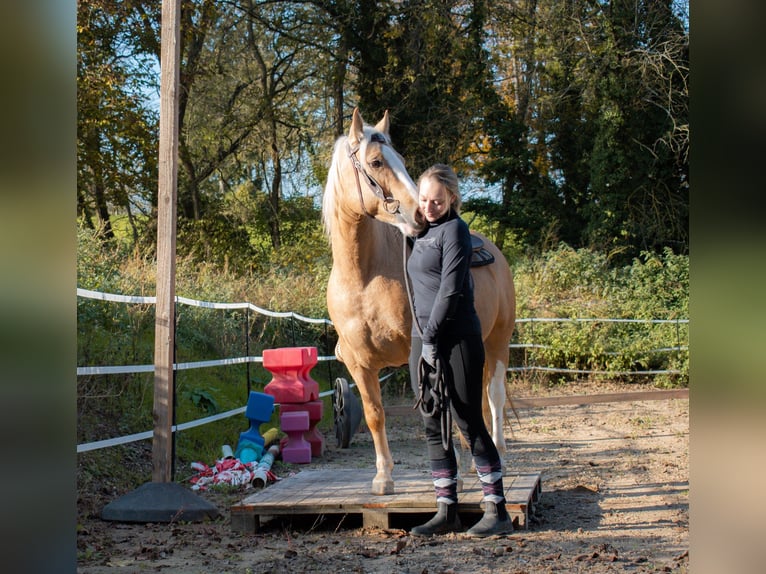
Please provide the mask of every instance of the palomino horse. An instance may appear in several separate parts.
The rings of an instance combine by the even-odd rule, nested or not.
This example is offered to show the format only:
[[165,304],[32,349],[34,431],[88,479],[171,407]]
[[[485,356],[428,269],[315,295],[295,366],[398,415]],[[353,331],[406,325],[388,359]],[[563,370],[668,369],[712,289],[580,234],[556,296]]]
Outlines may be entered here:
[[[348,136],[337,139],[323,199],[323,221],[332,246],[333,264],[327,288],[328,311],[338,335],[337,358],[345,364],[360,392],[365,419],[374,440],[377,473],[372,482],[372,494],[394,494],[393,461],[387,438],[378,372],[385,367],[397,367],[407,364],[411,342],[411,316],[404,274],[404,235],[416,235],[427,224],[418,206],[416,186],[407,172],[403,159],[390,144],[388,111],[374,128],[365,124],[355,108]],[[483,382],[484,394],[483,409],[488,428],[502,456],[506,451],[503,430],[504,410],[506,398],[505,379],[509,355],[509,344],[515,321],[515,291],[511,271],[501,251],[483,237],[485,249],[495,256],[494,264],[473,268],[476,308],[481,321],[486,358]]]

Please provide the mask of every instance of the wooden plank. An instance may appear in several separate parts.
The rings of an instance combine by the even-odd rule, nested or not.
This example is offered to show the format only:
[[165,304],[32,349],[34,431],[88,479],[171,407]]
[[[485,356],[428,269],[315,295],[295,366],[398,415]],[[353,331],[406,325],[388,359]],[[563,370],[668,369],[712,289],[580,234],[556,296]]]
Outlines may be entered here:
[[[231,507],[231,528],[239,532],[257,532],[261,526],[261,518],[271,517],[320,514],[361,514],[364,525],[390,528],[391,516],[435,512],[436,506],[430,474],[426,471],[405,471],[395,474],[396,494],[382,496],[369,493],[369,486],[374,476],[374,470],[344,469],[302,471],[248,497]],[[529,511],[541,493],[539,473],[526,473],[505,476],[507,506],[518,528],[527,528]],[[458,513],[474,515],[483,512],[481,504],[483,496],[478,478],[474,473],[465,477],[458,507]]]
[[387,529],[391,527],[391,514],[392,513],[377,509],[365,509],[362,511],[363,521],[363,526],[366,528],[378,528]]

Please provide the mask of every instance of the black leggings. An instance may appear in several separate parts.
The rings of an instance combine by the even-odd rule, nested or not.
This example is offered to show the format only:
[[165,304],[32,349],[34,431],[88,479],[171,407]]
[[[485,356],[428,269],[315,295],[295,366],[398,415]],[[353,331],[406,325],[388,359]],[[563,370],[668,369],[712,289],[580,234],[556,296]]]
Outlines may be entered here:
[[[448,388],[453,420],[470,446],[476,468],[480,475],[496,476],[502,470],[499,455],[484,422],[482,412],[482,376],[485,357],[483,344],[480,335],[470,335],[456,341],[440,343],[438,349],[440,357],[449,357],[448,364],[442,367],[450,369],[450,375],[445,379],[452,384]],[[434,477],[457,476],[457,462],[451,440],[446,451],[442,444],[440,416],[423,416],[428,452]],[[409,366],[412,386],[416,397],[419,397],[418,380],[418,367],[422,346],[422,339],[413,335]],[[493,487],[485,488],[485,495],[492,494],[502,496],[502,482]],[[442,496],[453,497],[452,493],[442,492]],[[489,480],[490,484],[496,484],[496,480]]]

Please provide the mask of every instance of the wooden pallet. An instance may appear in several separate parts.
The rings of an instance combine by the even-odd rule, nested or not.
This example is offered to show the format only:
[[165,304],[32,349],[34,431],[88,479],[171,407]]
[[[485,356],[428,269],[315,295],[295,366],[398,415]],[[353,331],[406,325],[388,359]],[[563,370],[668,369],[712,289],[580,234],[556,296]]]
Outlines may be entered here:
[[[399,471],[395,475],[396,494],[383,496],[373,495],[369,491],[374,474],[373,470],[347,469],[305,470],[275,483],[231,506],[231,527],[236,532],[249,533],[258,532],[264,522],[279,517],[337,515],[341,517],[349,515],[361,515],[363,527],[392,528],[394,519],[412,517],[417,514],[430,515],[437,510],[430,473],[426,471]],[[504,476],[504,484],[507,507],[517,529],[528,529],[529,515],[541,494],[540,473],[521,473]],[[457,511],[467,526],[479,519],[483,510],[481,506],[482,493],[478,478],[474,472],[465,478]]]

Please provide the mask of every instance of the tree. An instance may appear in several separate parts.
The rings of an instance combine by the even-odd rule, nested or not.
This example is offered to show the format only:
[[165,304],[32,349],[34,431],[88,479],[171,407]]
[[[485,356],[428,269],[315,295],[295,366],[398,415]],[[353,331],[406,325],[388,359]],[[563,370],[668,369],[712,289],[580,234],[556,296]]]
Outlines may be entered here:
[[557,232],[562,218],[560,197],[551,179],[547,131],[550,126],[545,123],[544,108],[537,99],[542,97],[541,70],[546,62],[540,62],[540,39],[542,35],[538,0],[526,0],[518,3],[494,6],[488,23],[491,54],[491,76],[486,78],[482,98],[483,136],[475,141],[473,160],[480,174],[490,182],[500,182],[501,195],[499,204],[480,199],[467,202],[467,207],[478,211],[496,224],[494,241],[502,247],[508,234],[512,233],[528,244],[537,245],[549,234]]
[[477,140],[475,162],[488,181],[501,182],[502,198],[499,206],[485,200],[474,204],[503,228],[514,229],[528,244],[546,246],[542,241],[563,240],[574,246],[593,246],[634,258],[644,249],[659,250],[668,245],[682,251],[688,243],[688,205],[687,116],[688,34],[667,0],[638,0],[632,3],[584,3],[572,1],[530,0],[493,8],[490,32],[495,97],[484,96],[484,139]]
[[94,218],[98,219],[107,239],[113,237],[112,214],[116,206],[127,213],[135,242],[142,234],[141,224],[133,216],[135,211],[145,214],[156,204],[157,172],[156,145],[158,118],[156,111],[148,105],[145,94],[153,85],[151,63],[142,50],[146,29],[127,2],[96,0],[91,2],[77,2],[77,25],[78,62],[77,71],[78,132],[77,151],[77,190],[78,214],[88,226],[95,227]]
[[[309,189],[317,189],[325,177],[333,140],[345,132],[344,120],[356,104],[371,123],[388,110],[392,116],[392,137],[414,177],[435,162],[452,163],[462,177],[494,184],[499,194],[473,194],[465,204],[491,225],[493,239],[502,246],[507,237],[538,249],[563,240],[574,247],[593,246],[627,257],[669,246],[680,252],[688,247],[688,17],[683,0],[635,0],[628,2],[557,0],[519,0],[510,4],[476,0],[224,0],[188,0],[182,8],[182,49],[180,101],[179,254],[246,267],[251,260],[301,239],[284,230],[306,229],[295,221],[312,206]],[[159,9],[150,0],[96,0],[78,5],[78,211],[89,225],[103,219],[108,232],[115,213],[126,214],[135,235],[151,245],[156,195],[156,115],[152,100],[159,60]]]
[[[592,118],[595,132],[590,161],[590,201],[583,211],[588,222],[585,235],[590,243],[605,249],[624,252],[630,259],[643,250],[657,250],[667,246],[682,250],[688,245],[688,163],[684,158],[684,146],[677,138],[679,125],[687,125],[683,88],[688,72],[687,39],[681,20],[673,13],[671,0],[638,0],[634,3],[610,3],[596,18],[602,49],[594,54],[591,80],[592,98],[586,105]],[[655,61],[658,53],[674,55],[661,66],[646,65]],[[677,104],[673,110],[663,103],[669,95]],[[657,86],[667,86],[658,99]],[[680,86],[682,91],[673,96]]]
[[[263,186],[267,193],[267,201],[259,204],[264,210],[255,217],[266,216],[272,248],[278,249],[282,243],[280,224],[285,169],[298,163],[306,140],[306,117],[315,116],[314,99],[302,93],[316,75],[318,58],[311,51],[312,44],[296,40],[293,34],[283,33],[307,14],[305,9],[283,12],[283,6],[246,0],[240,6],[205,0],[184,3],[182,14],[182,34],[179,109],[179,154],[181,169],[179,176],[179,254],[245,266],[255,254],[252,238],[253,222],[236,218],[226,204],[225,197],[244,184],[250,184],[256,196]],[[315,35],[312,41],[320,42],[321,38]]]

